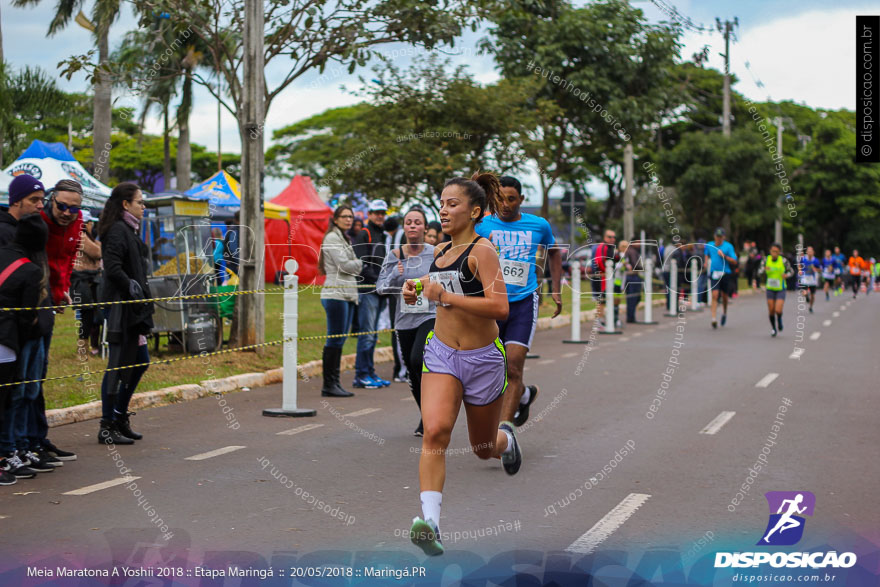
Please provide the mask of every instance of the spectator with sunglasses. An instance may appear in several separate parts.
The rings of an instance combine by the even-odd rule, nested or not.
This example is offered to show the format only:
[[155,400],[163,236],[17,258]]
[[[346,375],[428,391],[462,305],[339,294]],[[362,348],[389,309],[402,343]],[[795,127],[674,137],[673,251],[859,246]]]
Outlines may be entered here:
[[[76,181],[65,179],[58,182],[49,192],[49,200],[40,212],[43,219],[47,226],[49,234],[46,250],[49,268],[49,282],[52,304],[58,306],[71,304],[70,290],[73,267],[81,243],[82,225],[81,209],[83,193],[81,185]],[[45,403],[42,384],[36,401],[37,409],[37,436],[45,452],[59,460],[76,460],[76,454],[59,449],[47,439],[48,425],[45,414]],[[46,378],[54,323],[52,319],[53,324],[48,329],[48,333],[43,337],[44,353],[44,362],[41,378]],[[63,309],[57,309],[55,313],[63,313]]]

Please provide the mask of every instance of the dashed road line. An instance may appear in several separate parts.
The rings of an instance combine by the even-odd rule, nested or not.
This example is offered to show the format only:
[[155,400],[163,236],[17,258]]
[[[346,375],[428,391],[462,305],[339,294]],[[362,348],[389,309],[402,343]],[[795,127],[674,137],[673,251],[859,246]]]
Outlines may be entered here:
[[717,433],[736,413],[735,411],[723,411],[705,427],[700,432],[700,434],[713,435]]
[[293,435],[310,430],[316,429],[324,426],[324,424],[312,423],[303,425],[293,428],[278,432],[276,435]]
[[770,373],[765,376],[758,382],[756,383],[755,387],[763,388],[767,388],[779,375],[778,373]]
[[230,453],[246,448],[245,446],[232,445],[211,451],[187,457],[183,460],[200,461]]
[[790,356],[788,357],[791,359],[799,359],[803,356],[805,349],[801,348],[796,348],[796,350],[792,352]]
[[62,495],[73,495],[78,496],[85,495],[115,486],[131,483],[129,482],[142,478],[138,476],[127,476],[125,477],[120,477],[104,482],[83,487],[78,489],[63,493]]
[[821,335],[821,332],[816,331],[818,332],[813,332],[810,336],[810,340],[814,341],[818,339]]
[[826,327],[830,326],[832,323],[832,321],[830,320],[827,320],[823,321],[823,326]]
[[342,415],[348,418],[357,417],[365,415],[379,411],[381,411],[381,408],[367,408],[349,413],[343,413]]
[[840,312],[836,311],[831,315],[834,317],[838,317],[840,316]]
[[590,554],[615,531],[623,525],[651,496],[649,494],[631,493],[586,532],[565,549],[566,552],[582,554]]
[[575,352],[569,352],[562,355],[560,356],[563,358],[571,358],[575,357],[579,355],[579,353]]

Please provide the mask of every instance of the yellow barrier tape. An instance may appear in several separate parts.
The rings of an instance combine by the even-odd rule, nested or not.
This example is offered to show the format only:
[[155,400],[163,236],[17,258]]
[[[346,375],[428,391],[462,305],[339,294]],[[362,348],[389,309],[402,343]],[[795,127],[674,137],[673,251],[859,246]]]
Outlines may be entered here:
[[68,375],[57,376],[41,379],[21,381],[0,384],[0,388],[22,384],[37,383],[66,379],[87,375],[95,375],[103,373],[141,367],[166,364],[183,361],[250,350],[263,347],[274,346],[290,341],[299,340],[313,340],[375,334],[386,332],[392,332],[396,329],[384,329],[380,330],[332,335],[320,335],[305,337],[290,337],[274,341],[239,347],[195,355],[190,355],[124,366],[91,371],[84,371]]
[[[123,300],[108,302],[102,302],[35,307],[0,307],[0,312],[70,309],[92,308],[116,305],[135,304],[180,300],[203,299],[217,297],[228,297],[266,293],[284,292],[286,288],[277,287],[262,289],[185,295],[135,300]],[[376,288],[375,284],[357,284],[344,286],[359,288]],[[298,288],[298,291],[313,288],[323,288],[323,285],[306,285]]]

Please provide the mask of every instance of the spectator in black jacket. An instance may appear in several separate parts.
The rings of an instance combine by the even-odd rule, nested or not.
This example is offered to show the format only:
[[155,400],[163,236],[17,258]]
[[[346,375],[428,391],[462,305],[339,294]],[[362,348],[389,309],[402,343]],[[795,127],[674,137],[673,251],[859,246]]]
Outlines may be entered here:
[[[148,248],[137,235],[145,209],[142,190],[135,184],[125,181],[114,188],[102,212],[98,230],[102,244],[104,268],[101,296],[101,302],[148,299],[152,298],[147,281]],[[105,309],[109,350],[108,368],[147,363],[149,359],[146,335],[150,333],[153,326],[153,302],[127,304],[114,304]],[[98,440],[101,444],[132,444],[143,437],[131,429],[129,418],[133,413],[128,411],[129,402],[147,366],[142,366],[106,372],[102,384],[102,415]]]
[[8,187],[9,197],[9,204],[7,208],[0,208],[0,246],[12,243],[14,239],[18,220],[27,215],[40,212],[44,208],[45,191],[42,183],[29,175],[21,175],[14,178]]
[[[48,230],[40,215],[36,213],[19,218],[17,223],[14,241],[0,248],[0,307],[34,308],[49,304],[49,276],[45,253]],[[39,472],[50,472],[61,462],[43,453],[36,430],[36,398],[40,390],[40,383],[19,383],[18,385],[0,388],[0,454],[0,470],[7,472],[6,484],[14,483],[16,478],[30,478]],[[0,312],[0,384],[41,379],[43,360],[43,335],[49,311]]]
[[[370,288],[365,287],[359,288],[358,313],[358,332],[371,332],[376,330],[381,309],[381,299],[375,288],[385,257],[385,235],[383,227],[388,205],[383,200],[373,200],[368,207],[368,224],[358,235],[353,249],[362,262],[360,285],[374,285]],[[374,365],[374,350],[378,338],[376,334],[359,335],[357,343],[354,388],[376,388],[388,386],[390,382],[376,376]]]

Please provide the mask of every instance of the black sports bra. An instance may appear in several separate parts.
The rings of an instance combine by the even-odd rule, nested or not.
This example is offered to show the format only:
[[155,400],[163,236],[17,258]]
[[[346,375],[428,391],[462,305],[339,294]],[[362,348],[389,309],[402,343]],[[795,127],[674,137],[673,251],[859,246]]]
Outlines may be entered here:
[[439,281],[446,291],[467,296],[484,297],[483,285],[470,270],[467,260],[471,251],[476,243],[483,237],[477,236],[462,254],[448,267],[438,267],[436,261],[441,257],[451,248],[451,244],[440,251],[431,264],[429,272],[431,279]]

